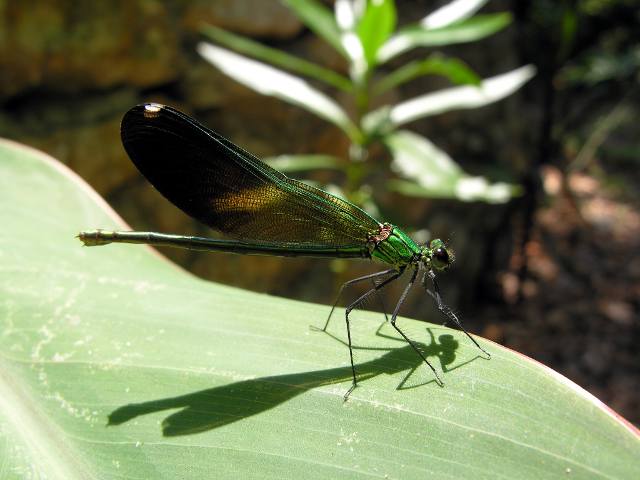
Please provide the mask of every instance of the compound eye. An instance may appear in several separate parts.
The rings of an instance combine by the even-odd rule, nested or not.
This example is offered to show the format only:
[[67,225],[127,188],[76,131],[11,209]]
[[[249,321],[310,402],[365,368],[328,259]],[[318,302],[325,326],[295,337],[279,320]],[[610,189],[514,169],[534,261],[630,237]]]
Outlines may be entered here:
[[437,247],[433,252],[432,256],[433,260],[433,264],[436,269],[444,269],[448,267],[450,263],[450,257],[448,251],[443,247]]
[[439,262],[447,264],[449,263],[449,257],[448,253],[445,248],[440,247],[435,250],[434,255],[434,256]]

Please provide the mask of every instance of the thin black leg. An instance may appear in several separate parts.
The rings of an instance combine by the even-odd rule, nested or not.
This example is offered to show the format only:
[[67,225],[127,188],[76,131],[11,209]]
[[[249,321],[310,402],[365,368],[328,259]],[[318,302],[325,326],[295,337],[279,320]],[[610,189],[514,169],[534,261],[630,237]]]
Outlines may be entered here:
[[[383,313],[385,318],[385,322],[389,321],[384,300],[381,294],[380,293],[377,289],[375,293],[377,298],[378,299]],[[376,284],[375,279],[372,279],[372,285],[375,289]]]
[[[359,297],[346,308],[345,313],[345,318],[347,330],[348,342],[352,372],[352,379],[353,377],[352,385],[344,396],[344,400],[346,401],[348,397],[357,385],[355,366],[353,356],[353,350],[350,330],[349,313],[358,306],[372,294],[373,294],[401,276],[404,271],[404,268],[398,271],[396,270],[390,270],[383,272],[379,272],[379,277],[386,273],[395,272],[391,276],[369,290]],[[366,277],[362,277],[355,280],[365,280],[373,276],[368,276]]]
[[[436,301],[437,307],[442,314],[457,325],[458,328],[463,331],[466,336],[475,344],[477,348],[481,351],[490,359],[491,355],[477,343],[477,342],[466,330],[462,325],[458,317],[449,306],[445,304],[442,297],[433,271],[428,271],[428,276],[434,285],[435,294],[431,293],[427,288],[427,290]],[[425,289],[426,287],[426,275],[424,279]]]
[[426,358],[413,341],[409,339],[407,335],[396,325],[396,320],[401,306],[404,302],[410,290],[414,284],[418,274],[418,269],[416,268],[413,273],[411,278],[404,290],[393,312],[391,320],[391,324],[428,366],[432,370],[437,382],[440,386],[444,386],[444,384],[440,378],[436,370]]
[[[371,280],[373,284],[372,290],[377,294],[377,290],[375,280],[380,277],[393,273],[397,273],[397,269],[389,269],[384,271],[378,272],[353,279],[342,284],[339,291],[335,301],[327,318],[325,325],[322,329],[322,331],[326,331],[327,328],[333,313],[341,297],[345,287],[367,280]],[[382,304],[383,308],[384,310],[384,304]],[[386,311],[385,313],[385,319],[386,317]]]

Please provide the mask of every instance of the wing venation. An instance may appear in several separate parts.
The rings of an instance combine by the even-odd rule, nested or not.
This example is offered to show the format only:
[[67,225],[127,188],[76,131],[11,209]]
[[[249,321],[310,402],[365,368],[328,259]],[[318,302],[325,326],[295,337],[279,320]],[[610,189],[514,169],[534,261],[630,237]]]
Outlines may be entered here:
[[190,216],[222,233],[241,240],[268,243],[278,242],[292,245],[327,246],[334,247],[362,245],[371,233],[377,231],[379,223],[358,207],[323,191],[285,176],[218,134],[208,129],[186,115],[170,107],[146,104],[134,107],[123,118],[121,132],[124,147],[136,166],[161,194]]

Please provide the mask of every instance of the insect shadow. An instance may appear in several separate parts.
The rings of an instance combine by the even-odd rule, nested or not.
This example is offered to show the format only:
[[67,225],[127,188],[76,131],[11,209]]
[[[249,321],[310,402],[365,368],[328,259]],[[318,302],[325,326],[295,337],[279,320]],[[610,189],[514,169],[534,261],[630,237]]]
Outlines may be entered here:
[[[271,409],[313,388],[350,381],[352,377],[351,366],[250,379],[195,392],[189,394],[127,405],[117,408],[108,417],[108,426],[120,425],[139,416],[166,410],[182,409],[166,417],[162,423],[162,434],[167,437],[185,435],[203,432],[224,426]],[[406,386],[407,380],[423,362],[407,344],[399,349],[356,347],[361,350],[386,350],[385,354],[375,359],[357,364],[360,380],[365,380],[383,374],[390,375],[409,370],[397,389],[413,388],[435,382],[431,380],[418,385]],[[459,343],[449,334],[440,335],[437,341],[431,329],[427,328],[431,341],[429,345],[419,344],[425,355],[438,357],[444,371],[451,371],[482,357],[477,356],[451,368],[455,360]],[[383,337],[397,339],[380,333],[380,327],[376,334]]]

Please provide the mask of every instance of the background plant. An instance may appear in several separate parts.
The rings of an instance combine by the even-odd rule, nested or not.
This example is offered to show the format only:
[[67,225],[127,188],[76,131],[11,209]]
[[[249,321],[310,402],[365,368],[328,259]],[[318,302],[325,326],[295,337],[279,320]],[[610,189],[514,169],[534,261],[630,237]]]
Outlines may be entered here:
[[[415,120],[452,110],[482,107],[510,95],[534,75],[533,67],[527,66],[483,80],[461,60],[434,52],[388,71],[384,67],[404,52],[419,47],[436,47],[479,40],[503,29],[512,21],[508,12],[473,15],[489,0],[456,0],[427,15],[419,22],[396,29],[396,9],[394,0],[336,0],[333,12],[317,0],[282,0],[307,27],[324,40],[344,57],[348,66],[348,76],[216,27],[208,26],[202,30],[210,38],[236,52],[205,42],[198,45],[199,54],[230,77],[261,94],[273,96],[307,110],[340,128],[350,140],[349,161],[326,155],[287,155],[268,160],[281,170],[288,171],[316,168],[332,168],[344,171],[347,177],[341,194],[373,211],[377,210],[371,191],[364,182],[372,166],[367,160],[369,147],[378,142],[384,144],[392,159],[391,167],[398,178],[389,181],[386,187],[406,195],[497,202],[504,202],[517,192],[517,187],[504,183],[490,183],[483,177],[469,175],[446,153],[425,137],[402,127]],[[394,104],[373,108],[383,94],[424,74],[444,76],[456,86],[425,94]],[[293,72],[347,93],[353,102],[354,114],[350,117],[341,105],[302,78],[288,72]]]

